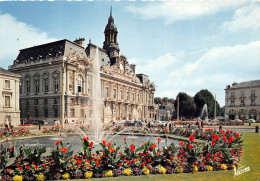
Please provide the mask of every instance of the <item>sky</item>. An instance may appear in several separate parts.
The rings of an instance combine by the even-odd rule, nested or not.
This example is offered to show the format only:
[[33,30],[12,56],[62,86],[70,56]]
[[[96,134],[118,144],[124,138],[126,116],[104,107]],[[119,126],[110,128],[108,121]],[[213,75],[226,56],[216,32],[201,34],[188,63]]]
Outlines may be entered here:
[[235,82],[240,82],[260,79],[260,2],[243,0],[218,0],[214,1],[200,0],[175,0],[171,1],[74,1],[42,1],[0,2],[0,67],[7,69],[18,56],[19,50],[41,44],[63,39],[73,41],[77,38],[82,37],[86,39],[85,48],[90,39],[93,44],[103,47],[104,31],[110,12],[110,6],[113,6],[113,15],[118,31],[118,41],[121,54],[125,55],[129,63],[136,63],[136,73],[143,73],[149,76],[151,81],[156,85],[155,97],[164,97],[175,98],[179,92],[185,92],[192,96],[202,89],[207,89],[215,96],[222,107],[225,103],[225,87]]

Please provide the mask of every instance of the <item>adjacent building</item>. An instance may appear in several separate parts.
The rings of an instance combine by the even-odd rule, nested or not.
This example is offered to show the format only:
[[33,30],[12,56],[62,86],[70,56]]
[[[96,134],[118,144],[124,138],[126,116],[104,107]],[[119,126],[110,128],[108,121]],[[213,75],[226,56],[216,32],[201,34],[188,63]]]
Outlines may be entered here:
[[175,104],[171,102],[167,102],[165,103],[159,104],[158,111],[158,115],[159,115],[158,119],[161,121],[171,121],[173,117],[173,114],[175,110],[174,105]]
[[17,126],[20,124],[20,120],[19,99],[19,81],[21,77],[21,76],[8,71],[0,67],[0,124],[1,126],[5,125],[12,126],[10,125]]
[[225,114],[228,118],[232,120],[237,119],[245,120],[246,119],[251,119],[260,120],[260,80],[253,80],[255,81],[250,81],[238,83],[234,83],[231,85],[227,85],[225,91]]
[[[105,36],[105,40],[102,48],[94,44],[90,40],[86,48],[84,46],[84,38],[79,38],[72,42],[66,39],[20,50],[20,53],[12,65],[8,67],[10,71],[21,75],[20,82],[20,102],[21,118],[26,119],[40,120],[44,119],[51,123],[56,120],[60,120],[64,118],[67,123],[78,122],[85,122],[89,123],[94,121],[93,111],[96,109],[92,101],[105,101],[104,104],[100,107],[98,112],[104,123],[109,123],[124,120],[153,120],[155,116],[156,112],[154,105],[154,97],[155,85],[150,81],[148,76],[144,74],[136,74],[135,69],[135,65],[129,63],[126,56],[119,54],[120,50],[117,38],[118,32],[111,12],[104,32]],[[94,78],[95,72],[93,69],[93,63],[98,58],[100,69],[100,79],[101,97],[97,100],[93,95],[93,89],[97,82]]]

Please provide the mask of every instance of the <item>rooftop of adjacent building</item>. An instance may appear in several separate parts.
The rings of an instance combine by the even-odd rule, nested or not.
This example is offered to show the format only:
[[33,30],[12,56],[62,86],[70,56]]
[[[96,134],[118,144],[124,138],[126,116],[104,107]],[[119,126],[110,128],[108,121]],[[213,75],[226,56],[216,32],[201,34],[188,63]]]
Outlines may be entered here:
[[6,75],[18,77],[22,77],[18,74],[14,74],[16,73],[11,72],[0,67],[0,75]]
[[229,89],[242,88],[251,87],[260,86],[260,80],[250,80],[252,81],[248,81],[239,83],[234,82],[232,85],[233,86],[227,85],[227,87],[225,88]]

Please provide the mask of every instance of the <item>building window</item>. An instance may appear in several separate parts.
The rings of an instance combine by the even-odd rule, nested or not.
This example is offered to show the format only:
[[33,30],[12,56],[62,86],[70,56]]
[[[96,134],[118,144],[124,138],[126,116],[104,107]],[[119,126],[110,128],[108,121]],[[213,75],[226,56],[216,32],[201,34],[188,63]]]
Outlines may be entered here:
[[10,80],[5,80],[5,87],[6,89],[10,89]]
[[116,89],[114,89],[113,92],[113,98],[116,99]]
[[56,93],[59,89],[59,84],[58,77],[57,77],[55,78],[54,79],[54,90]]
[[78,77],[78,92],[83,92],[83,91],[84,86],[83,88],[84,83],[83,78],[80,74]]
[[235,92],[231,92],[231,97],[235,97]]
[[231,104],[234,104],[234,100],[231,100]]
[[35,116],[36,118],[39,117],[38,112],[38,108],[35,108]]
[[71,109],[71,117],[75,117],[75,109]]
[[128,96],[126,97],[128,101],[129,99],[129,93],[128,91],[126,95]]
[[81,116],[83,119],[85,114],[83,109],[81,109]]
[[58,109],[56,108],[54,108],[54,117],[57,118],[58,116]]
[[120,94],[120,99],[123,100],[123,91],[121,89]]
[[48,109],[46,108],[44,108],[44,117],[47,118],[48,116]]
[[54,100],[54,104],[58,104],[58,99],[56,97]]
[[29,94],[30,92],[30,80],[26,80],[26,93]]
[[132,93],[132,101],[135,101],[135,95],[136,94]]
[[44,105],[47,105],[48,103],[48,99],[44,99]]
[[38,77],[34,79],[34,83],[35,93],[38,94],[39,92],[39,81]]
[[58,92],[59,90],[59,72],[55,71],[52,75],[53,79],[53,88],[54,92]]
[[43,86],[44,92],[48,92],[49,91],[48,86],[48,78],[44,78],[43,81]]
[[105,89],[105,96],[106,98],[109,97],[109,90],[107,86]]
[[241,97],[245,97],[244,91],[241,91]]
[[251,95],[254,96],[255,96],[255,90],[251,90]]
[[244,99],[241,99],[241,104],[243,104],[244,106],[245,102],[244,104]]
[[35,99],[34,101],[34,105],[38,105],[38,99]]
[[12,97],[8,96],[5,96],[5,107],[10,107],[10,98]]

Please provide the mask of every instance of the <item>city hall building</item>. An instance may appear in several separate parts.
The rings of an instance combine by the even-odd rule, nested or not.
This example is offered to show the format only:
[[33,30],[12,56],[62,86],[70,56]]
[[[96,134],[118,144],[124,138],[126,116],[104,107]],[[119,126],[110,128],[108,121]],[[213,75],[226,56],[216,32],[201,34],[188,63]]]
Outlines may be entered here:
[[36,46],[20,50],[20,52],[13,64],[9,67],[9,71],[16,73],[21,75],[20,82],[20,101],[21,119],[42,120],[46,120],[52,124],[54,120],[63,120],[69,123],[84,122],[89,123],[93,121],[94,101],[96,101],[93,96],[93,87],[96,83],[94,78],[93,63],[95,57],[96,49],[98,49],[98,54],[100,66],[101,92],[101,100],[104,102],[100,108],[99,113],[104,123],[108,123],[117,122],[121,120],[154,120],[156,112],[154,105],[154,99],[155,85],[150,81],[148,76],[144,74],[136,74],[134,64],[129,64],[126,56],[118,54],[120,51],[117,38],[118,32],[111,12],[104,32],[105,36],[105,40],[102,48],[89,42],[86,48],[84,48],[84,38],[79,38],[72,42],[66,39]]
[[225,91],[225,115],[227,115],[228,119],[234,120],[235,119],[239,119],[243,120],[250,119],[260,120],[260,80],[253,80],[255,81],[250,81],[238,83],[234,83],[231,85],[227,85]]

